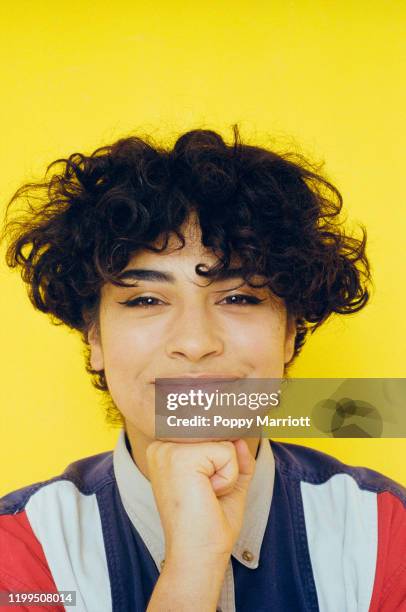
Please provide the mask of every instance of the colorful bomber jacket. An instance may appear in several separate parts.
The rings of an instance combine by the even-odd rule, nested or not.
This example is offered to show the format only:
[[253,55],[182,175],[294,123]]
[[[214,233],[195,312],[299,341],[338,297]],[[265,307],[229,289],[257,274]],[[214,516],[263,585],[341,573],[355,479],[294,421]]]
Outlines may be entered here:
[[[217,609],[223,612],[293,612],[297,611],[346,612],[406,612],[406,491],[393,481],[370,469],[347,466],[330,456],[306,447],[262,439],[257,459],[256,480],[248,500],[250,515],[230,559]],[[77,603],[73,606],[44,603],[35,607],[27,604],[3,609],[96,612],[145,612],[165,559],[163,534],[149,481],[143,477],[131,457],[128,438],[122,429],[115,449],[74,462],[59,476],[12,492],[0,499],[0,592],[56,593],[62,591],[75,591]]]

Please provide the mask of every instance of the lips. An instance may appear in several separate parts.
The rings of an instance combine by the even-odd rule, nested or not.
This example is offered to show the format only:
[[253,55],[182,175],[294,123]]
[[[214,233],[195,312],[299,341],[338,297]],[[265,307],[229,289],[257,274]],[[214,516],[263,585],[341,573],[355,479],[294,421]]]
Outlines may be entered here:
[[201,390],[208,392],[227,389],[229,385],[236,382],[242,378],[238,375],[220,373],[216,374],[202,373],[197,374],[185,374],[176,376],[164,377],[155,379],[154,384],[163,392],[179,393],[186,392],[186,393],[192,389]]
[[[156,378],[151,382],[155,383],[157,379],[158,380],[165,379],[165,381],[169,381],[171,379],[181,380],[188,379],[211,380],[214,381],[218,380],[221,381],[231,381],[243,378],[239,375],[230,373],[185,373],[183,374],[181,373],[176,375],[165,375]],[[172,384],[169,382],[167,382],[167,384]]]

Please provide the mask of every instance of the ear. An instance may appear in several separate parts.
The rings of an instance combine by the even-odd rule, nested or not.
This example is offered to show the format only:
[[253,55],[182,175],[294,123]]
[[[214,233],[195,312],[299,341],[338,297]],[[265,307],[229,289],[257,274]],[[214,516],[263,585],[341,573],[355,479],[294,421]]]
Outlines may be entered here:
[[292,358],[294,354],[296,333],[296,322],[295,317],[288,315],[287,320],[286,327],[285,346],[285,350],[284,361],[286,365]]
[[99,328],[97,323],[93,322],[90,326],[87,334],[87,338],[90,348],[90,363],[93,370],[99,371],[104,369],[104,359]]

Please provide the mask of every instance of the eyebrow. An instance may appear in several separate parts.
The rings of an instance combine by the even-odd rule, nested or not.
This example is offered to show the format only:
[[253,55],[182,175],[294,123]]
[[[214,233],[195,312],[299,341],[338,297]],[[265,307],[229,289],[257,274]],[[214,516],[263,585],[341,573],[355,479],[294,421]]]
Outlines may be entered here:
[[175,282],[175,278],[172,273],[149,269],[140,269],[132,268],[124,271],[117,277],[121,280],[125,280],[129,279],[134,280],[161,281],[173,283]]
[[[174,275],[170,272],[166,272],[152,269],[130,268],[121,273],[118,277],[121,280],[139,280],[163,282],[175,283],[176,280]],[[227,269],[221,272],[215,280],[225,280],[238,278],[242,278],[242,272],[241,268],[235,268],[233,269]]]

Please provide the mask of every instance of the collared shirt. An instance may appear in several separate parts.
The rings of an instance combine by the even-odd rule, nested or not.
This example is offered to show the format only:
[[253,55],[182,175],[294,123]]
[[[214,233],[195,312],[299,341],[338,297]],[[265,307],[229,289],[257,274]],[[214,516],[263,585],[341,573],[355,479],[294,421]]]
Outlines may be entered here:
[[[150,482],[140,471],[131,457],[129,444],[123,429],[114,451],[114,470],[120,495],[125,509],[132,523],[143,539],[158,569],[162,569],[165,556],[165,545],[163,529]],[[275,464],[271,447],[267,441],[261,437],[255,464],[255,470],[247,494],[246,509],[241,530],[232,552],[232,556],[248,569],[258,568],[261,548],[271,506],[275,472]],[[233,569],[230,559],[226,572],[218,604],[218,611],[235,612]]]
[[[250,612],[317,612],[400,612],[406,610],[406,492],[400,485],[371,470],[348,466],[327,455],[303,446],[264,440],[260,444],[254,475],[249,490],[243,527],[230,559],[218,604],[223,611]],[[65,609],[83,612],[145,612],[164,558],[163,535],[150,484],[140,472],[131,457],[125,436],[121,431],[115,450],[74,461],[60,476],[13,491],[0,500],[0,591],[75,592],[76,605]],[[48,608],[42,609],[65,610],[64,606]]]

